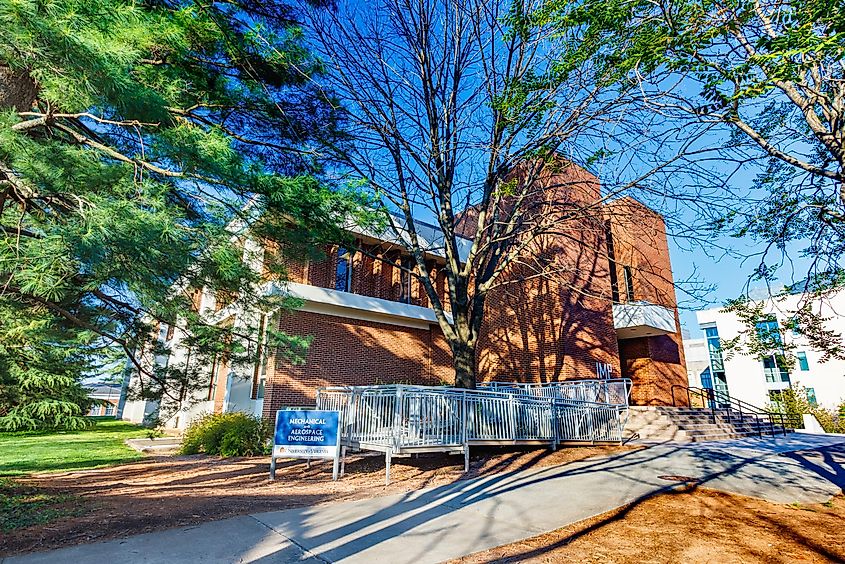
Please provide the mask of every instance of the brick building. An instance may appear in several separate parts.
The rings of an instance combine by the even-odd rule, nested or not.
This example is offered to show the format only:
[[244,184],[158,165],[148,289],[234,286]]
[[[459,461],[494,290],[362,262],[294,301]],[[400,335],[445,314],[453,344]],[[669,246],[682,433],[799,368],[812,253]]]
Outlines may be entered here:
[[[537,240],[535,259],[551,266],[556,275],[533,277],[520,266],[506,271],[507,284],[489,293],[477,356],[478,377],[482,380],[554,381],[571,378],[626,377],[633,379],[632,402],[646,405],[670,403],[670,387],[687,382],[665,227],[661,216],[635,200],[626,198],[603,202],[598,181],[580,168],[570,166],[563,172],[570,180],[547,192],[549,201],[574,203],[581,212],[566,223],[566,233]],[[331,385],[358,385],[382,383],[451,384],[454,376],[450,350],[419,282],[398,267],[412,263],[408,253],[391,237],[362,231],[355,233],[357,253],[338,247],[326,247],[323,259],[287,265],[289,281],[283,285],[268,283],[268,290],[298,296],[303,307],[279,313],[269,321],[286,333],[312,337],[303,362],[293,363],[281,355],[270,355],[267,364],[247,371],[222,365],[211,366],[209,392],[191,411],[243,410],[272,416],[279,407],[313,405],[317,387]],[[426,265],[443,303],[449,308],[443,259],[437,251],[438,230],[421,224],[417,231],[431,243]],[[270,260],[274,252],[271,244],[247,251],[262,260]],[[217,310],[214,295],[203,294],[200,309]],[[471,209],[462,224],[464,234],[472,230]],[[460,251],[466,256],[472,241],[462,238]],[[182,426],[192,415],[187,413],[175,425]],[[224,322],[239,323],[236,312]]]

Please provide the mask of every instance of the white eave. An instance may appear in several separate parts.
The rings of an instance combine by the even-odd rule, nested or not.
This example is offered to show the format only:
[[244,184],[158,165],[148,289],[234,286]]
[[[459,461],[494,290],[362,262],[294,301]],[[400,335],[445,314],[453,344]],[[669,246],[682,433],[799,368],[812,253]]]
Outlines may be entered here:
[[[425,328],[438,322],[434,311],[429,308],[315,286],[289,282],[284,284],[274,283],[269,284],[268,292],[272,294],[282,294],[301,299],[304,303],[300,311],[330,315],[396,325]],[[451,317],[447,312],[447,318],[451,323]]]
[[639,301],[613,305],[613,319],[618,339],[628,339],[676,333],[675,316],[673,310],[650,302]]

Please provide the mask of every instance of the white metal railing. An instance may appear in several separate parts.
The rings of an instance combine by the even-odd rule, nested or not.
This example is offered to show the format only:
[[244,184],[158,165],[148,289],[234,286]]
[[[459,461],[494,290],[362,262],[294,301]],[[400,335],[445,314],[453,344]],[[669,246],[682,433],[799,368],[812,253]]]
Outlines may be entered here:
[[389,450],[395,453],[412,450],[467,449],[470,444],[511,444],[517,442],[547,442],[553,446],[561,442],[578,441],[620,442],[627,417],[627,391],[621,392],[625,385],[624,381],[579,381],[577,386],[564,386],[491,383],[478,390],[468,390],[445,387],[391,385],[320,388],[317,395],[317,409],[338,410],[341,414],[341,438],[344,445],[362,449]]
[[528,383],[497,381],[478,383],[478,389],[504,392],[519,393],[530,396],[580,401],[622,406],[628,407],[631,388],[631,380],[626,378],[617,379],[583,379],[544,383]]

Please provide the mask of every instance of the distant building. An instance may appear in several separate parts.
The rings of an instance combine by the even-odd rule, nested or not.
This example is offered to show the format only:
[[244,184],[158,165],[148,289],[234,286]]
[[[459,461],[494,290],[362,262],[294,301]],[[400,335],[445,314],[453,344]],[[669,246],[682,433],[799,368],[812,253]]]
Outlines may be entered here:
[[686,336],[683,342],[683,346],[689,385],[693,387],[707,388],[712,387],[712,378],[710,372],[710,358],[708,352],[707,343],[706,339],[702,338],[693,339]]
[[88,396],[93,399],[100,401],[91,407],[87,415],[90,416],[119,416],[118,409],[120,402],[122,387],[120,383],[114,384],[102,383],[98,383],[89,388]]
[[[778,334],[785,344],[794,345],[795,364],[787,367],[774,356],[762,358],[734,351],[729,354],[722,350],[722,342],[737,337],[747,327],[733,314],[715,308],[696,312],[699,326],[703,332],[710,370],[698,372],[697,383],[690,376],[690,385],[711,388],[729,393],[733,397],[761,407],[778,401],[782,391],[793,385],[799,385],[806,388],[809,401],[831,409],[845,399],[845,360],[820,361],[821,354],[811,348],[806,338],[798,331],[785,329],[802,296],[795,294],[776,304],[769,300],[765,302],[765,318],[757,321],[757,330]],[[823,301],[813,302],[813,311],[826,320],[825,328],[845,335],[845,291]],[[685,343],[688,370],[695,372],[690,362],[691,351]]]

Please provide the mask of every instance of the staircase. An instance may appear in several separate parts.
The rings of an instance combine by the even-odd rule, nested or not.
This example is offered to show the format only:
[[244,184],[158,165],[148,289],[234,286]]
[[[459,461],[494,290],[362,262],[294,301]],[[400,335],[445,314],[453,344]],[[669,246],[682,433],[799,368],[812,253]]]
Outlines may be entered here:
[[712,441],[769,435],[785,434],[784,426],[772,423],[769,419],[747,414],[741,415],[734,410],[718,409],[714,411],[709,409],[654,406],[631,406],[627,423],[625,429],[627,437],[633,437],[646,441],[660,441],[691,442]]
[[680,386],[672,386],[673,406],[630,407],[626,431],[628,437],[648,441],[665,441],[688,442],[714,441],[747,437],[786,434],[801,424],[792,420],[788,415],[764,410],[732,397],[725,393],[709,389]]

